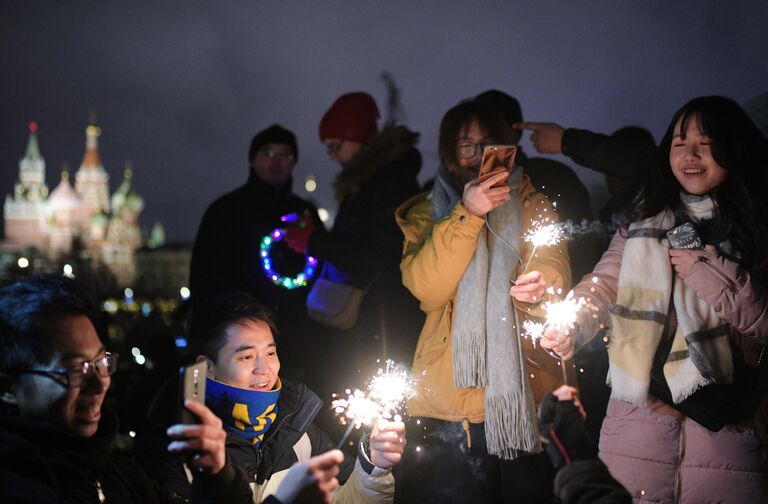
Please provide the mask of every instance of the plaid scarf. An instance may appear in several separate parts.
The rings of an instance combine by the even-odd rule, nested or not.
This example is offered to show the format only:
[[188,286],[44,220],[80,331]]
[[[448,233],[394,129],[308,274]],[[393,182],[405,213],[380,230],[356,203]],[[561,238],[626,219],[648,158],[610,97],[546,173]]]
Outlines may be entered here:
[[[730,327],[718,317],[712,307],[675,275],[669,259],[669,242],[662,238],[665,231],[676,224],[671,211],[665,211],[656,216],[632,224],[629,228],[619,276],[617,298],[611,314],[611,337],[608,350],[609,358],[608,384],[613,388],[610,396],[641,406],[646,404],[654,356],[663,338],[669,315],[670,300],[677,317],[677,324],[669,356],[662,368],[675,403],[679,403],[700,388],[713,383],[728,383],[732,381],[734,369],[728,333]],[[712,219],[714,204],[709,195],[702,198],[683,198],[688,216],[695,222]]]

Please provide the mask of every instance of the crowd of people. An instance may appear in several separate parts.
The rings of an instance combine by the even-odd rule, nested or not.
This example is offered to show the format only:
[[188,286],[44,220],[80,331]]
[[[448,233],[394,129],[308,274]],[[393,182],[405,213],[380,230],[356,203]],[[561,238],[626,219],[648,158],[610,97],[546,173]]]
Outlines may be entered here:
[[[346,93],[335,100],[319,122],[319,138],[340,170],[334,182],[338,211],[332,228],[326,230],[313,203],[292,193],[292,173],[300,155],[296,135],[276,123],[255,135],[248,150],[248,182],[211,204],[200,223],[191,265],[192,308],[187,327],[187,360],[205,369],[205,398],[179,402],[180,378],[174,375],[148,398],[134,447],[128,452],[116,448],[117,418],[103,403],[118,362],[96,330],[98,313],[84,286],[64,276],[38,275],[0,287],[0,499],[4,502],[186,502],[363,503],[486,502],[490,503],[763,502],[768,494],[768,274],[768,207],[760,195],[767,183],[766,95],[743,108],[728,97],[695,97],[676,111],[660,144],[643,128],[627,127],[609,135],[524,120],[518,100],[496,89],[451,106],[439,124],[436,178],[421,188],[419,134],[398,123],[380,124],[379,106],[367,92]],[[378,419],[341,452],[323,415],[330,411],[324,400],[350,382],[340,370],[354,368],[358,379],[371,375],[384,358],[409,366],[416,383],[403,419]],[[588,192],[570,167],[557,161],[526,156],[518,144],[526,130],[538,154],[560,154],[607,176],[613,196],[598,214],[613,236],[572,234],[558,244],[538,248],[523,237],[545,221],[572,230],[592,219]],[[492,145],[517,145],[516,162],[507,169],[480,176],[482,154]],[[547,324],[547,306],[568,294],[584,305],[571,325]],[[538,342],[522,336],[528,321],[545,324]],[[263,239],[280,227],[267,253]]]

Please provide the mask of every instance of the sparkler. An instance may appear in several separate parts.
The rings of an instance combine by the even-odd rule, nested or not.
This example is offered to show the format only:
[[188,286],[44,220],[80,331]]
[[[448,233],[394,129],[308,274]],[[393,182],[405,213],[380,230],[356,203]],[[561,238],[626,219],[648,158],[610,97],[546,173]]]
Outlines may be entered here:
[[[570,291],[563,301],[555,302],[546,302],[543,307],[546,312],[546,323],[542,325],[539,337],[543,334],[545,327],[553,327],[559,330],[571,330],[575,328],[579,312],[586,302],[583,298],[575,299]],[[560,359],[560,363],[562,374],[564,384],[568,385],[568,380],[564,359]]]
[[380,419],[399,421],[402,419],[401,410],[404,401],[414,394],[413,380],[406,368],[390,360],[386,360],[384,369],[379,368],[376,375],[372,377],[367,387],[367,393],[357,389],[353,390],[346,389],[347,399],[342,398],[332,401],[332,406],[335,412],[340,415],[342,424],[349,423],[337,446],[339,450],[347,440],[353,429],[364,425],[370,425]]
[[532,227],[522,238],[527,242],[533,244],[533,250],[523,270],[523,274],[526,272],[529,265],[536,252],[537,248],[541,247],[557,245],[564,237],[564,231],[562,225],[557,223],[543,224],[551,219],[546,218],[543,222],[538,221],[534,221]]

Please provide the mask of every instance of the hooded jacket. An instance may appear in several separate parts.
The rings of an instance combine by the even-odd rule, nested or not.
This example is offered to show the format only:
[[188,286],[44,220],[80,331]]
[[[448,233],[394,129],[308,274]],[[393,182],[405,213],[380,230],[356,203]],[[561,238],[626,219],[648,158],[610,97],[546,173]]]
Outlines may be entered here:
[[[403,283],[420,302],[421,310],[426,313],[426,321],[420,334],[414,358],[413,374],[419,378],[419,390],[408,402],[409,415],[452,421],[484,422],[485,412],[484,390],[480,388],[458,388],[454,386],[451,336],[454,302],[461,279],[475,252],[479,233],[486,232],[485,219],[471,214],[459,201],[447,217],[434,222],[432,214],[432,204],[426,192],[404,203],[397,211],[397,221],[405,237],[401,267]],[[526,367],[536,403],[562,383],[562,371],[559,361],[551,357],[540,347],[534,347],[529,339],[523,339],[522,344],[526,359]],[[567,292],[571,276],[566,244],[538,249],[527,270],[541,270],[548,286]],[[529,230],[534,220],[543,212],[555,215],[551,205],[542,194],[535,191],[527,177],[523,177],[523,181],[518,188],[522,203],[524,234]],[[515,302],[521,324],[529,315],[540,316],[544,314],[540,305]],[[521,256],[526,263],[533,252],[529,244],[521,240]],[[571,385],[577,383],[571,366],[566,366]],[[522,273],[522,266],[517,266],[517,274]]]

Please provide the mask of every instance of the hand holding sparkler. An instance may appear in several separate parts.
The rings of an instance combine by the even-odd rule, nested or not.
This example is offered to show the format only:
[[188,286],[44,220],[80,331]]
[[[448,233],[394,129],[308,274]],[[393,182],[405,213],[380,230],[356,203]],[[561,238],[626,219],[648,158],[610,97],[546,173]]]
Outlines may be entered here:
[[370,458],[372,463],[377,467],[384,469],[389,469],[400,462],[406,445],[405,426],[404,422],[392,422],[381,420],[375,425],[370,437]]
[[540,343],[543,348],[554,351],[564,360],[568,360],[573,356],[575,344],[575,340],[573,334],[575,332],[579,310],[586,304],[583,298],[575,299],[570,292],[564,301],[553,303],[548,303],[544,306],[547,313],[546,319],[546,323],[540,336]]
[[[380,420],[386,421],[391,425],[381,428],[387,431],[391,430],[398,431],[397,424],[402,425],[401,420],[400,410],[405,400],[412,396],[414,392],[413,381],[408,371],[402,366],[387,359],[385,369],[379,369],[377,373],[370,381],[367,388],[367,393],[360,390],[351,391],[347,389],[347,399],[341,398],[332,401],[332,406],[335,412],[340,415],[342,423],[348,425],[337,446],[341,449],[354,428],[359,428],[362,424],[371,425]],[[384,442],[389,442],[388,436],[382,436]],[[404,436],[398,442],[404,446]],[[378,449],[382,448],[377,444]],[[377,437],[377,442],[381,440]]]
[[536,303],[541,301],[547,288],[543,274],[538,271],[531,271],[520,276],[516,279],[510,289],[510,295],[515,299],[522,302],[531,303]]

